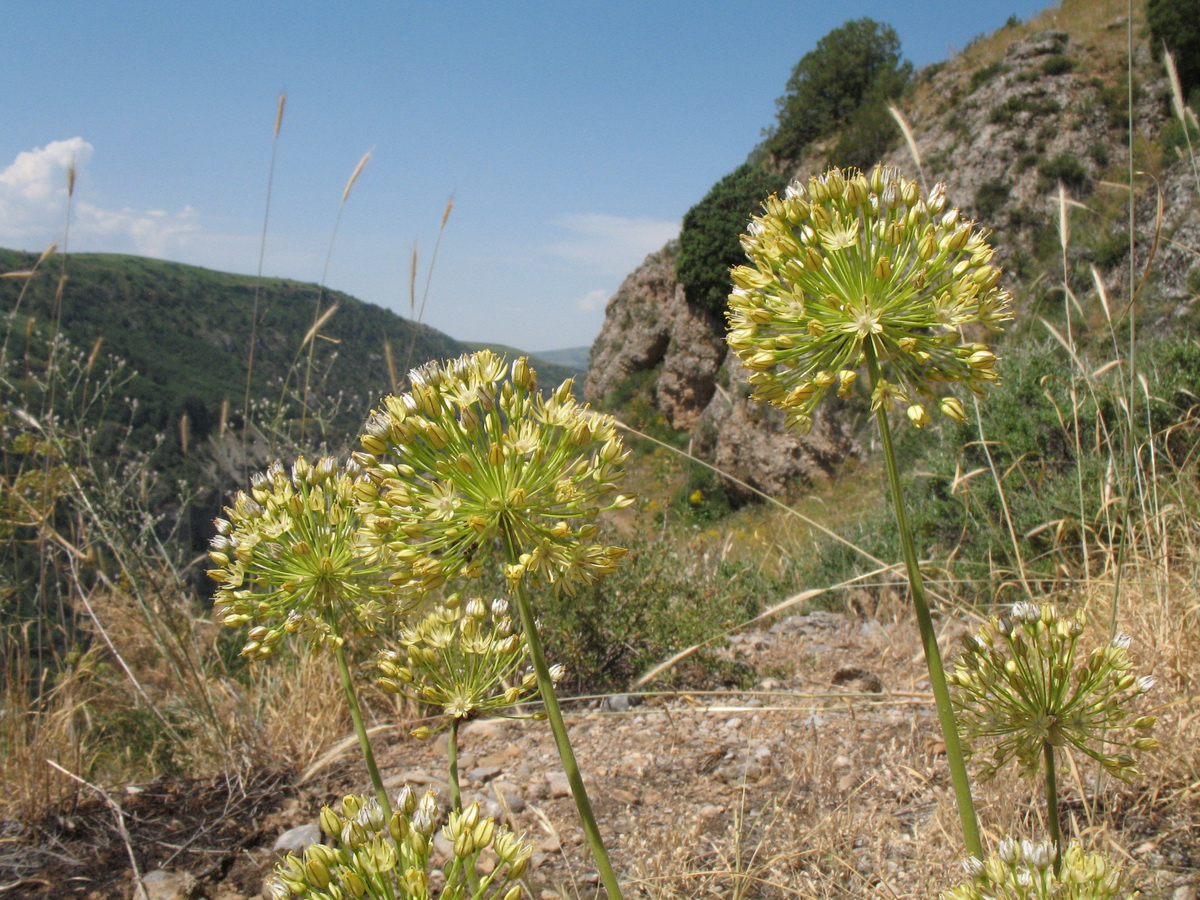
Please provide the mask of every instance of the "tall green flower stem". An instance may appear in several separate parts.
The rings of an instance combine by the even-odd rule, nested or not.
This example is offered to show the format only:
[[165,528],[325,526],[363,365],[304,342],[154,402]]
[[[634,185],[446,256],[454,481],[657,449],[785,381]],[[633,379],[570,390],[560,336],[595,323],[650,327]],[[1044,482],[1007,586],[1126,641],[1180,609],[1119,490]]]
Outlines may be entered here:
[[[524,580],[515,585],[514,594],[531,661],[533,665],[546,713],[588,844],[596,863],[609,900],[623,900],[620,887],[601,836],[567,732],[537,629]],[[516,542],[509,529],[503,529],[503,536],[506,553],[510,564],[516,564],[521,556]]]
[[1062,841],[1057,786],[1057,777],[1056,764],[1053,745],[1047,740],[1043,746],[1043,752],[1046,770],[1045,777],[1045,790],[1047,805],[1047,821],[1051,839],[1054,846],[1054,871],[1056,876],[1061,875],[1062,851]]
[[[984,854],[965,761],[941,656],[920,571],[904,501],[887,414],[887,401],[879,405],[876,415],[901,546],[941,729],[965,842],[968,852],[982,861]],[[868,341],[863,346],[873,395],[881,380],[880,369],[873,343]]]
[[452,809],[460,813],[462,809],[458,762],[458,743],[459,719],[456,717],[451,719],[448,727],[447,746],[447,762],[452,804]]
[[362,754],[378,800],[387,818],[392,817],[392,810],[369,740],[343,647],[339,645],[335,648],[334,653],[341,679],[342,685],[350,711]]

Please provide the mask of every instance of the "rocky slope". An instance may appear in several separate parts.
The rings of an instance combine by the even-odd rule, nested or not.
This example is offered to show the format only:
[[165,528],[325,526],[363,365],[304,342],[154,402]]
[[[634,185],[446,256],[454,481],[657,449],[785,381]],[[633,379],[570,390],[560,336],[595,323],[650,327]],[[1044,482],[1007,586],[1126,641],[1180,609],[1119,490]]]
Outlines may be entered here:
[[[1055,302],[1061,310],[1062,256],[1059,240],[1059,184],[1063,183],[1071,220],[1071,241],[1067,256],[1072,290],[1085,306],[1097,307],[1090,267],[1099,269],[1111,297],[1128,297],[1128,223],[1122,181],[1129,159],[1128,121],[1134,121],[1134,166],[1143,172],[1137,210],[1139,227],[1135,266],[1144,268],[1154,247],[1153,276],[1137,299],[1143,323],[1162,328],[1187,312],[1193,294],[1187,283],[1200,237],[1195,211],[1197,189],[1190,167],[1162,147],[1162,135],[1169,122],[1169,84],[1135,27],[1133,115],[1127,114],[1125,4],[1068,2],[1025,25],[1010,24],[946,63],[923,70],[902,105],[927,183],[945,182],[951,202],[993,229],[999,262],[1006,268],[1019,314],[1044,314],[1041,304]],[[621,385],[638,376],[653,384],[653,403],[671,428],[692,432],[692,449],[757,489],[773,494],[830,476],[841,461],[862,451],[855,431],[861,404],[825,407],[811,434],[801,440],[781,431],[781,416],[747,400],[744,368],[724,349],[723,324],[690,306],[675,278],[675,244],[669,244],[631,273],[608,303],[605,324],[593,348],[585,393],[598,406],[620,395]],[[822,171],[833,138],[787,168],[800,179]],[[897,132],[896,147],[883,161],[912,173],[914,154]],[[1154,241],[1158,188],[1165,200],[1160,240]]]

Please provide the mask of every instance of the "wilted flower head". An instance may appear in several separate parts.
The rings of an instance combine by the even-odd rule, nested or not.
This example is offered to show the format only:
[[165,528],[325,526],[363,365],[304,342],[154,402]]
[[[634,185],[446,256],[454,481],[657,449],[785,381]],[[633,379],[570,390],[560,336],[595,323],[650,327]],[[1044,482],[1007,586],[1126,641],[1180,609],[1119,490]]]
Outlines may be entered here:
[[[788,427],[804,434],[811,426],[811,412],[832,386],[845,397],[862,366],[873,358],[881,366],[882,378],[874,387],[873,408],[906,403],[909,419],[919,428],[929,420],[921,400],[933,397],[936,382],[962,382],[978,394],[985,383],[997,381],[996,358],[986,344],[962,342],[961,328],[978,323],[994,331],[1009,317],[1010,295],[997,286],[1001,271],[990,263],[993,253],[985,231],[962,219],[957,209],[946,211],[945,187],[939,184],[923,199],[917,184],[890,167],[878,166],[869,174],[834,168],[805,185],[793,181],[782,198],[773,195],[763,203],[764,213],[753,219],[741,241],[751,263],[732,270],[735,287],[729,298],[729,345],[749,370],[755,397],[786,411]],[[963,405],[953,397],[940,401],[941,412],[962,421]]]
[[1072,843],[1063,854],[1059,873],[1055,875],[1053,843],[1047,842],[1017,841],[1007,838],[985,863],[971,856],[964,864],[969,880],[941,894],[941,900],[1112,900],[1117,897],[1132,898],[1138,894],[1127,894],[1123,889],[1123,872],[1097,853],[1086,853],[1077,843]]
[[253,658],[267,658],[285,633],[300,632],[316,644],[342,641],[345,630],[371,632],[386,615],[404,611],[405,606],[378,561],[364,561],[356,552],[359,526],[354,488],[358,470],[354,464],[344,467],[331,457],[311,463],[301,456],[288,473],[278,461],[252,479],[251,493],[239,492],[226,511],[227,518],[216,520],[217,535],[211,541],[210,556],[214,566],[207,574],[221,585],[215,596],[221,621],[228,626],[252,625],[243,654]]
[[467,720],[487,712],[495,712],[523,701],[538,691],[534,673],[518,674],[529,660],[527,646],[508,613],[507,601],[498,600],[489,605],[477,598],[463,602],[456,594],[446,604],[440,604],[419,623],[403,631],[400,638],[401,650],[384,650],[376,663],[382,674],[377,683],[386,691],[405,695],[419,702],[441,707],[443,720],[436,728],[420,727],[416,733],[426,738],[454,719]]
[[625,549],[597,544],[597,514],[633,502],[615,491],[627,453],[611,419],[576,403],[568,380],[546,398],[537,391],[536,374],[521,357],[511,367],[487,350],[444,363],[427,365],[410,373],[411,392],[386,398],[369,419],[361,440],[365,452],[355,454],[371,482],[360,491],[365,540],[372,560],[381,560],[394,570],[392,581],[406,591],[422,593],[457,577],[478,577],[497,542],[506,544],[511,555],[505,573],[510,585],[531,577],[573,594],[575,586],[612,571]]
[[1039,771],[1045,745],[1073,747],[1098,761],[1109,773],[1125,779],[1136,773],[1133,751],[1153,750],[1158,742],[1147,734],[1156,721],[1152,715],[1139,715],[1130,709],[1130,700],[1153,687],[1153,679],[1132,674],[1126,636],[1118,634],[1109,644],[1095,648],[1077,666],[1076,646],[1087,619],[1081,610],[1071,617],[1061,617],[1053,605],[1017,603],[1010,616],[994,617],[975,635],[964,636],[966,648],[948,679],[966,743],[973,753],[991,752],[981,776],[990,778],[1011,758],[1016,758],[1025,775]]

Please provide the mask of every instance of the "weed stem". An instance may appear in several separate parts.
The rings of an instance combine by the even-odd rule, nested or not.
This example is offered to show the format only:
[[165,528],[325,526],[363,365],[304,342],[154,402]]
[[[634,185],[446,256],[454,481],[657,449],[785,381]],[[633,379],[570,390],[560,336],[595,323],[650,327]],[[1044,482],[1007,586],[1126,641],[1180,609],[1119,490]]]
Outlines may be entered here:
[[[622,900],[620,887],[598,828],[576,759],[574,755],[554,689],[524,582],[517,582],[515,595],[522,626],[547,716],[589,847],[595,860],[609,900]],[[513,535],[505,528],[502,534],[509,563],[516,564],[520,556]]]
[[[888,400],[883,400],[876,414],[900,541],[940,724],[967,851],[982,860],[984,855],[965,762],[941,657],[904,504],[902,490],[887,415]],[[873,396],[881,379],[879,366],[873,345],[865,341],[864,347]]]
[[1053,745],[1047,740],[1043,746],[1046,771],[1045,778],[1045,790],[1047,806],[1046,816],[1051,839],[1054,845],[1054,871],[1056,876],[1061,874],[1062,841],[1057,786],[1057,775]]
[[367,769],[375,789],[376,795],[387,819],[391,819],[392,811],[382,779],[374,757],[362,716],[343,647],[339,646],[334,651],[344,691]]

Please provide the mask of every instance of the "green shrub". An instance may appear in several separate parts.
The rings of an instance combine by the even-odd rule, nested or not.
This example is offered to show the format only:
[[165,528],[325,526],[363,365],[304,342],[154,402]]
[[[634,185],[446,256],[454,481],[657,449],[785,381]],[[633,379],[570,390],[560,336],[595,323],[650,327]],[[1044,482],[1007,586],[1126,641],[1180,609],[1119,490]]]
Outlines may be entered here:
[[1090,179],[1086,168],[1072,153],[1065,152],[1039,165],[1039,189],[1044,191],[1051,190],[1060,181],[1070,190],[1081,193],[1086,192],[1090,187]]
[[1200,84],[1200,0],[1147,0],[1146,14],[1151,36],[1151,49],[1155,59],[1159,59],[1164,45],[1172,53],[1185,96]]
[[765,142],[764,149],[779,159],[796,159],[808,144],[845,126],[860,107],[868,103],[880,105],[899,95],[911,77],[911,63],[901,61],[899,37],[891,27],[865,17],[848,22],[827,34],[796,64],[786,86],[786,93],[776,101],[779,108],[776,126]]
[[1069,73],[1073,71],[1077,68],[1077,62],[1074,60],[1062,54],[1054,54],[1045,59],[1040,65],[1040,69],[1043,74],[1051,76],[1057,76]]
[[1033,118],[1054,114],[1061,110],[1061,105],[1051,97],[1047,97],[1038,91],[1023,95],[1010,97],[1003,103],[991,109],[987,120],[993,124],[1009,125],[1014,122],[1018,113],[1025,112],[1031,113]]
[[[567,681],[575,691],[595,692],[628,690],[634,678],[681,650],[714,637],[725,629],[751,619],[761,608],[761,597],[781,594],[783,587],[765,580],[754,567],[711,562],[697,545],[669,546],[653,538],[635,542],[619,570],[571,598],[547,599],[543,608],[541,631],[550,657],[567,663]],[[745,686],[754,674],[705,650],[660,676],[656,683],[694,687]]]
[[841,134],[827,161],[828,166],[853,167],[866,171],[879,162],[895,144],[900,134],[898,124],[884,104],[876,103],[863,106],[855,113]]
[[981,184],[976,194],[974,204],[976,214],[980,220],[987,220],[993,218],[1007,202],[1010,195],[1010,187],[1004,180],[994,179]]
[[1010,71],[1010,67],[1002,62],[998,61],[973,72],[970,79],[970,91],[974,91],[983,85],[992,81],[998,76]]
[[1176,150],[1187,152],[1190,144],[1192,152],[1200,152],[1200,131],[1190,122],[1185,126],[1178,118],[1172,117],[1165,126],[1159,138],[1159,144],[1165,152],[1174,155]]
[[[1023,559],[1034,581],[1048,586],[1064,573],[1076,570],[1082,558],[1079,542],[1079,472],[1083,475],[1085,523],[1095,541],[1115,541],[1103,512],[1112,459],[1122,460],[1121,448],[1097,441],[1097,435],[1120,434],[1125,415],[1118,397],[1125,384],[1116,370],[1098,381],[1094,394],[1077,384],[1078,395],[1085,398],[1077,418],[1082,455],[1077,454],[1071,403],[1071,364],[1057,344],[1041,343],[1004,353],[1001,381],[980,406],[984,434],[1003,487]],[[907,428],[897,433],[901,472],[912,472],[905,487],[920,553],[933,560],[933,568],[944,564],[981,603],[994,600],[1001,584],[986,580],[994,573],[1017,569],[1004,511],[973,414],[964,425],[945,422],[919,432]],[[1151,403],[1140,411],[1146,432],[1156,435],[1160,464],[1195,465],[1198,438],[1194,430],[1171,427],[1188,418],[1195,403],[1194,386],[1200,382],[1200,344],[1179,340],[1145,343],[1139,354],[1139,370],[1147,376]],[[815,555],[818,561],[795,578],[803,583],[828,584],[847,578],[869,566],[857,552],[829,541]],[[898,551],[889,507],[883,506],[842,535],[881,559],[890,559]],[[1149,448],[1138,448],[1143,460],[1148,460]],[[965,482],[958,479],[970,472],[978,473]],[[1061,289],[1055,299],[1061,309]]]
[[1015,173],[1020,174],[1039,164],[1040,156],[1035,152],[1029,152],[1021,155],[1017,160],[1015,166]]
[[716,183],[701,201],[684,215],[679,241],[679,253],[676,263],[676,275],[689,303],[717,318],[722,317],[730,287],[729,269],[746,261],[739,239],[752,215],[759,212],[762,200],[785,187],[786,178],[748,161]]
[[686,519],[699,524],[703,524],[719,520],[731,511],[732,505],[722,479],[710,469],[702,465],[689,464],[684,484],[677,493],[673,505]]

